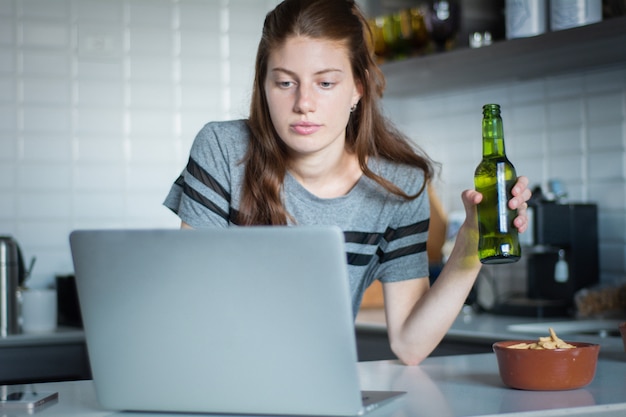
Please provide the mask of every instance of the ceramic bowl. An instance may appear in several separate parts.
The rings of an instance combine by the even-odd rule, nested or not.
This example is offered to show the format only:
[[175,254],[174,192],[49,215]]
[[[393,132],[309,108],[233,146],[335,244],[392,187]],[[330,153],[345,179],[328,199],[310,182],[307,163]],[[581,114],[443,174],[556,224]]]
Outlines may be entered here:
[[626,322],[622,322],[619,326],[619,328],[623,342],[624,346],[625,353],[626,351]]
[[600,345],[587,343],[568,342],[576,348],[539,350],[527,349],[514,349],[507,347],[519,343],[533,343],[537,340],[517,340],[515,341],[503,341],[494,343],[493,347],[497,360],[500,376],[504,384],[512,388],[527,390],[541,390],[539,391],[577,389],[587,385],[594,379]]

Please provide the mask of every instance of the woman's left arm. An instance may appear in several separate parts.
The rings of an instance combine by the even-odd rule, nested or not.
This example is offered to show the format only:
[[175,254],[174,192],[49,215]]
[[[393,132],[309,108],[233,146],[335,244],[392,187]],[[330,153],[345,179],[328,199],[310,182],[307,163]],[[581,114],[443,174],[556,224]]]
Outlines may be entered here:
[[[384,290],[385,308],[389,338],[392,350],[401,361],[408,365],[417,365],[431,353],[441,341],[459,313],[477,277],[481,267],[477,252],[478,232],[476,205],[482,200],[482,195],[474,190],[466,190],[461,194],[466,213],[466,218],[458,233],[454,247],[443,269],[430,289],[427,278],[387,283],[383,285]],[[520,177],[512,191],[513,196],[509,203],[509,208],[519,210],[514,222],[520,233],[528,228],[527,202],[531,195],[526,177]]]

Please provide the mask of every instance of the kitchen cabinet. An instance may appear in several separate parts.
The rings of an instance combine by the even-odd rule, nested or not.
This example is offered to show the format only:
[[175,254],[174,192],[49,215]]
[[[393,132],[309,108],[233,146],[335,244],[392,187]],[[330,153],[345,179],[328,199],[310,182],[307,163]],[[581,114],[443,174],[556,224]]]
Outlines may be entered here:
[[[392,360],[397,359],[390,347],[383,308],[361,309],[356,320],[356,340],[357,352],[359,361]],[[440,356],[475,354],[492,352],[492,343],[500,339],[489,335],[475,338],[457,337],[455,331],[463,321],[463,313],[450,331],[429,356],[435,357]]]
[[578,72],[604,66],[626,64],[626,16],[621,16],[590,25],[553,32],[533,37],[496,42],[491,45],[475,49],[469,48],[411,58],[405,60],[386,63],[381,66],[387,81],[385,96],[398,97],[434,94],[450,91],[508,82],[512,82],[561,74]]
[[26,334],[12,335],[0,340],[0,384],[18,384],[42,382],[91,379],[91,371],[83,331],[78,329],[62,328],[55,332],[47,334]]
[[[387,333],[376,329],[361,328],[357,327],[356,334],[356,340],[358,359],[360,361],[393,360],[397,359],[396,355],[391,350]],[[459,341],[449,337],[444,338],[429,356],[434,357],[443,356],[473,354],[488,353],[492,352],[492,342],[488,342],[481,340],[472,341],[470,340],[463,340]]]

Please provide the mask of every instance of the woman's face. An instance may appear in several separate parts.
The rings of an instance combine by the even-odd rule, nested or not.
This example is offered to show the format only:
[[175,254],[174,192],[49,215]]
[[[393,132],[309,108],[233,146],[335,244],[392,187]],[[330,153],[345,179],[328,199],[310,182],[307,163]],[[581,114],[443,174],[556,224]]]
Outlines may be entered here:
[[281,48],[274,50],[269,56],[265,89],[271,120],[280,137],[290,150],[292,158],[327,152],[344,152],[345,132],[350,115],[350,108],[357,103],[361,96],[360,91],[354,80],[346,47],[340,43],[303,37],[290,37]]

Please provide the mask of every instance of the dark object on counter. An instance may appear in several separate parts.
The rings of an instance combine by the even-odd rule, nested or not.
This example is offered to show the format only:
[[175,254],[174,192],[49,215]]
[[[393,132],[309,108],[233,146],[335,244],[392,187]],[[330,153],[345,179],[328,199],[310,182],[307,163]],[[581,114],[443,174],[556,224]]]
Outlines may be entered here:
[[[16,391],[6,394],[3,393],[0,397],[0,410],[4,413],[1,415],[15,415],[19,413],[32,414],[45,408],[44,406],[48,406],[58,402],[58,392],[40,391],[35,391],[35,387],[31,385],[23,391]],[[16,387],[12,387],[8,389],[16,389]]]
[[25,278],[25,267],[21,251],[17,242],[10,236],[0,236],[0,337],[6,337],[20,332],[18,312],[18,305],[17,292],[18,288],[23,282]]
[[492,346],[496,356],[500,375],[505,385],[517,389],[542,391],[567,390],[581,388],[589,384],[594,378],[600,349],[600,345],[587,343],[569,342],[575,348],[551,349],[516,349],[507,347],[519,343],[533,343],[537,340],[499,341]]
[[[512,297],[501,302],[492,309],[491,313],[520,316],[549,317],[560,317],[573,316],[575,312],[575,295],[580,289],[595,286],[599,281],[599,261],[597,204],[569,204],[539,203],[530,205],[532,212],[532,221],[528,233],[532,233],[532,243],[524,249],[524,255],[521,262],[514,268],[524,268],[527,292],[524,297]],[[568,271],[567,279],[558,279],[556,272],[560,251],[563,255],[563,260],[567,263]]]
[[[572,303],[575,294],[579,289],[597,284],[599,280],[597,208],[596,204],[542,204],[533,208],[534,214],[534,240],[535,248],[541,247],[546,250],[536,250],[530,257],[528,265],[528,297],[536,299],[565,300]],[[570,275],[566,282],[557,282],[554,278],[554,271],[558,256],[559,249],[564,249],[566,261],[569,265]]]
[[62,276],[56,276],[57,299],[58,313],[58,326],[64,326],[77,327],[82,328],[82,317],[79,302],[75,278],[75,275],[66,275]]

